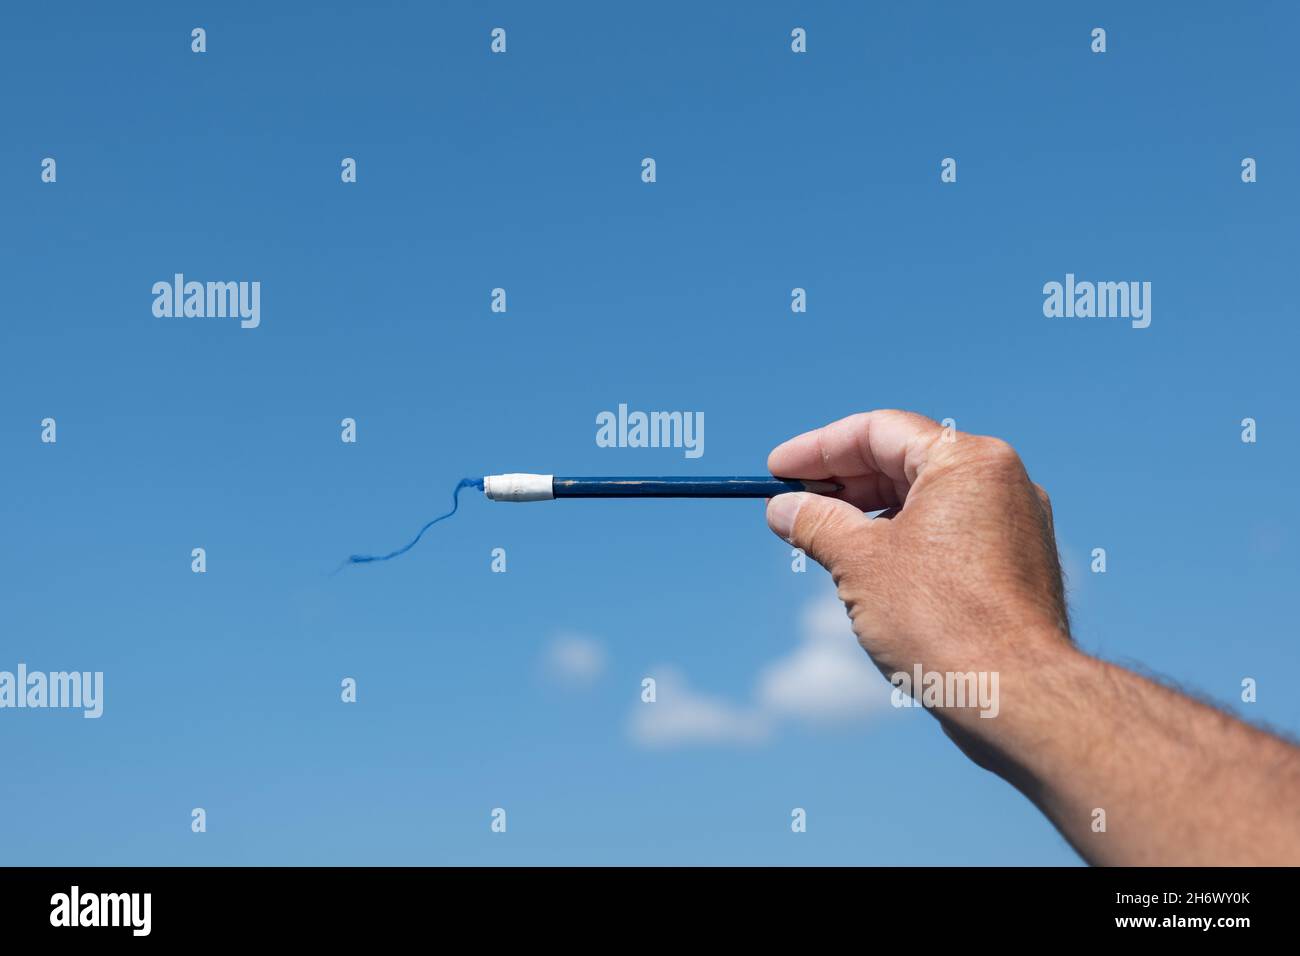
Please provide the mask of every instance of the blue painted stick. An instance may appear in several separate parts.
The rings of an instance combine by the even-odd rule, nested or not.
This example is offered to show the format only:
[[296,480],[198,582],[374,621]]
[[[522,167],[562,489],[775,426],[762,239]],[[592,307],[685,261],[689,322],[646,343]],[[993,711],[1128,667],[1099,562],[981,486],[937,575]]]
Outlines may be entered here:
[[469,487],[480,488],[489,499],[500,501],[533,501],[560,498],[629,498],[633,497],[674,498],[768,498],[788,492],[806,491],[823,494],[838,492],[843,486],[832,482],[785,479],[764,476],[752,477],[583,477],[567,478],[544,475],[515,473],[462,479],[453,491],[453,503],[450,511],[426,523],[411,542],[396,551],[380,555],[353,555],[344,563],[357,564],[388,561],[410,551],[432,525],[451,517],[457,512],[460,490]]
[[493,501],[531,501],[558,498],[611,498],[634,497],[677,498],[767,498],[788,492],[807,491],[826,495],[841,490],[843,486],[831,482],[795,480],[763,476],[751,477],[723,476],[589,477],[559,477],[548,475],[507,474],[486,476],[483,485],[485,495]]

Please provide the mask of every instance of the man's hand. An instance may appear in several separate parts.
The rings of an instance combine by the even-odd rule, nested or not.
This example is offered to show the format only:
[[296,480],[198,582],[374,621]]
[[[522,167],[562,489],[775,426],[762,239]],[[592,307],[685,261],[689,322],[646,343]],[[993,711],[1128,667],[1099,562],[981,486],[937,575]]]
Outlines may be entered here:
[[[833,480],[846,486],[838,499],[806,493],[780,495],[768,503],[768,524],[777,533],[830,570],[861,643],[886,675],[919,664],[936,671],[1006,670],[1038,651],[1050,652],[1069,642],[1067,616],[1048,495],[1031,483],[1016,452],[1002,440],[950,431],[922,415],[898,411],[876,411],[855,415],[787,441],[772,452],[768,464],[774,476]],[[862,512],[888,509],[873,520]]]
[[[1110,864],[1300,864],[1300,749],[1161,685],[1077,651],[1070,638],[1050,508],[1046,494],[1031,482],[1015,450],[1001,440],[953,432],[922,416],[896,410],[858,414],[787,441],[772,452],[768,466],[777,477],[836,481],[845,486],[838,499],[806,493],[780,495],[768,503],[769,526],[830,570],[863,647],[883,672],[998,673],[1001,700],[993,719],[982,719],[977,708],[946,701],[930,710],[967,755],[1024,791],[1088,861]],[[884,510],[875,520],[863,512]]]

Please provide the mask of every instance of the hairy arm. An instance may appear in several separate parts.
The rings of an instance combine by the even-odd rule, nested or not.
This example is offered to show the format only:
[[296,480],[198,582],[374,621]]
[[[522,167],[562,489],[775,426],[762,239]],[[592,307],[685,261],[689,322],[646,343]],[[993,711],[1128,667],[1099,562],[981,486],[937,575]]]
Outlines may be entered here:
[[1035,803],[1088,862],[1107,865],[1294,865],[1300,862],[1300,749],[1132,671],[1067,648],[1002,682],[1002,713],[989,722],[935,710],[946,732],[975,762],[1007,779]]

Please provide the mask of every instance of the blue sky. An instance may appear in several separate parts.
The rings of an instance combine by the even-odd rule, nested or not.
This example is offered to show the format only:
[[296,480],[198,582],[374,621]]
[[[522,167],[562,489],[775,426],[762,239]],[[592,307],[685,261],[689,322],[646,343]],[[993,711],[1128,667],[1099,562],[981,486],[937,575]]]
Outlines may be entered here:
[[[402,560],[330,574],[348,553],[393,549],[445,506],[459,477],[512,470],[584,474],[760,474],[769,449],[789,435],[873,406],[910,408],[1012,441],[1053,498],[1080,645],[1232,702],[1245,676],[1259,680],[1245,717],[1300,732],[1294,588],[1298,563],[1295,239],[1294,6],[1280,3],[1135,9],[1129,4],[555,4],[317,4],[308,12],[255,3],[23,6],[0,34],[6,98],[0,156],[3,347],[0,351],[0,669],[104,671],[105,713],[0,710],[0,862],[17,864],[648,863],[1074,864],[1077,858],[1017,791],[966,762],[925,713],[869,705],[877,691],[817,567],[798,575],[755,501],[488,503],[476,494]],[[1071,272],[1083,279],[1152,282],[1152,323],[1044,318],[1042,286]],[[262,324],[153,316],[151,286],[179,271],[196,280],[259,280]],[[706,453],[596,447],[596,415],[618,407],[704,412]],[[818,685],[813,661],[861,678],[861,697]],[[641,678],[667,675],[657,704],[640,704]],[[508,53],[489,53],[489,30],[507,29]],[[790,312],[791,288],[807,288],[808,313]],[[1088,573],[1094,547],[1107,549],[1108,573]],[[344,676],[358,680],[358,703],[339,702]],[[958,160],[957,183],[939,182],[942,158]],[[507,289],[508,313],[489,311],[492,288]],[[341,158],[357,159],[358,182],[340,182]],[[1258,160],[1258,183],[1241,182],[1242,157]],[[491,549],[506,548],[508,573],[490,572]],[[795,26],[808,30],[808,54],[790,52]],[[207,28],[208,52],[190,52],[193,27]],[[57,444],[39,441],[44,417],[57,419]],[[190,572],[193,547],[207,549],[207,573]],[[1258,421],[1258,442],[1240,441],[1242,418]],[[1089,51],[1095,26],[1107,29],[1107,53]],[[358,421],[357,443],[340,441],[342,418]],[[193,807],[207,810],[207,833],[190,832]],[[807,810],[807,833],[790,832],[793,807]],[[508,813],[506,834],[488,829],[494,807]],[[45,156],[57,159],[57,182],[40,182]],[[656,158],[657,183],[640,181],[645,156]]]

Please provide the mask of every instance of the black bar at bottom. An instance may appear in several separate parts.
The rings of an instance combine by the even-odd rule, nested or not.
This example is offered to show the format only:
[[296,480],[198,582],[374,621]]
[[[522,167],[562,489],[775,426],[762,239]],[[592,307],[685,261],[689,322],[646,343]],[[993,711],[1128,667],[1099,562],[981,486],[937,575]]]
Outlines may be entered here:
[[813,944],[831,937],[908,946],[948,939],[985,949],[1000,941],[1041,941],[1044,928],[1059,940],[1097,937],[1180,942],[1196,937],[1232,945],[1258,931],[1275,934],[1289,930],[1295,871],[1280,869],[921,869],[764,869],[122,868],[0,868],[0,924],[7,945],[23,940],[81,945],[149,938],[172,944],[289,940],[324,944],[398,942],[432,929],[437,940],[494,943],[515,937],[532,946],[588,940],[606,946],[646,943],[668,946],[724,931],[730,946],[741,938],[769,944],[774,934]]

